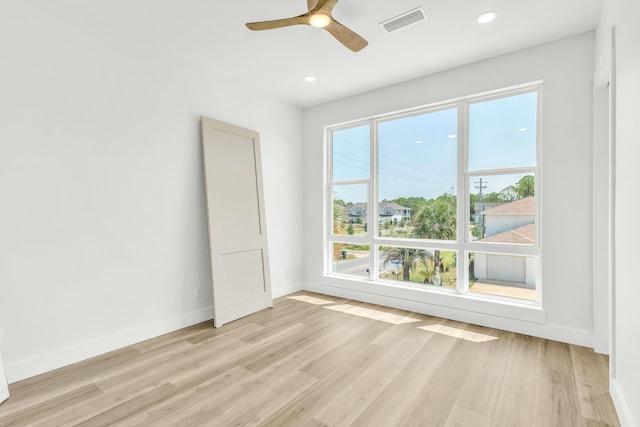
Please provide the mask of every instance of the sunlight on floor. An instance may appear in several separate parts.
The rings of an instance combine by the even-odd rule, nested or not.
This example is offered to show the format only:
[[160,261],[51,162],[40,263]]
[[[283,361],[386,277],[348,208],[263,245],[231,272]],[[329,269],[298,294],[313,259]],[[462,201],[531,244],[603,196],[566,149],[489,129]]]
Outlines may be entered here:
[[459,338],[465,340],[477,343],[480,343],[500,339],[497,337],[491,336],[456,328],[443,325],[439,324],[430,325],[419,327],[421,329],[432,332],[447,335],[455,338]]
[[314,297],[306,295],[297,295],[293,296],[288,296],[287,298],[316,305],[320,305],[333,304],[334,302],[332,301]]
[[399,324],[404,324],[416,322],[420,322],[423,318],[415,318],[389,313],[382,311],[359,307],[347,304],[340,305],[337,305],[324,307],[324,308],[349,314],[398,325]]

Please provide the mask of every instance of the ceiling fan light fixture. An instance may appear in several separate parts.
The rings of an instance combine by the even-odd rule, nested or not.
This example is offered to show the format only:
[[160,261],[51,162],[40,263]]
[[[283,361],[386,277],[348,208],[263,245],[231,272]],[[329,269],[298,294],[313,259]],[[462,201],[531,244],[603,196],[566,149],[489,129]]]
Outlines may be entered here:
[[334,7],[340,0],[307,0],[307,12],[297,16],[266,21],[250,22],[245,24],[248,29],[254,31],[268,30],[297,25],[307,25],[319,28],[324,29],[343,45],[352,51],[357,52],[367,46],[368,42],[362,37],[346,26],[333,19],[332,12]]
[[331,21],[331,17],[323,13],[315,13],[309,17],[309,24],[314,27],[319,28],[324,28],[329,25]]

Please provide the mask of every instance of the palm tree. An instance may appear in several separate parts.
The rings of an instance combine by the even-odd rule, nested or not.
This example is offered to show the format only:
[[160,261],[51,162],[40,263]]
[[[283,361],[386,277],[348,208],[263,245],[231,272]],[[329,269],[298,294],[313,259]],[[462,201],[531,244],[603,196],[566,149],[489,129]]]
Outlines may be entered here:
[[[436,200],[423,208],[415,219],[415,226],[412,235],[417,238],[440,240],[456,240],[456,217],[455,204],[445,200]],[[440,250],[434,250],[434,267],[440,265]]]
[[419,265],[426,265],[426,259],[427,255],[425,251],[420,249],[410,248],[387,247],[382,250],[381,259],[383,266],[387,266],[391,261],[398,261],[402,263],[403,269],[403,281],[410,281],[410,272],[416,270]]

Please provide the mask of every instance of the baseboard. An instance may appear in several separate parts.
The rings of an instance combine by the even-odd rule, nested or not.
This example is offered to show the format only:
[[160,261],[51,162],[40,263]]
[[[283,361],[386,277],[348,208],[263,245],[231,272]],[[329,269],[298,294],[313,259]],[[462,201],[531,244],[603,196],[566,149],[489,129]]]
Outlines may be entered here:
[[[127,346],[205,321],[213,319],[213,307],[208,307],[203,309],[166,319],[161,320],[106,336],[96,338],[74,345],[24,359],[11,362],[5,365],[5,370],[8,382],[12,383],[59,368]],[[272,287],[273,298],[277,298],[297,292],[303,289],[301,282]]]
[[213,318],[213,307],[208,307],[199,310],[160,320],[116,333],[91,339],[71,346],[21,360],[5,364],[5,370],[8,382],[12,383],[84,360],[130,345],[209,320]]
[[625,396],[623,391],[621,390],[619,382],[616,379],[612,378],[610,380],[610,394],[612,398],[620,423],[622,427],[640,427],[633,419],[629,404]]
[[306,283],[304,289],[309,291],[390,307],[473,324],[537,337],[591,348],[593,344],[593,333],[590,331],[574,329],[551,324],[531,322],[460,309],[399,298],[345,289],[344,288]]

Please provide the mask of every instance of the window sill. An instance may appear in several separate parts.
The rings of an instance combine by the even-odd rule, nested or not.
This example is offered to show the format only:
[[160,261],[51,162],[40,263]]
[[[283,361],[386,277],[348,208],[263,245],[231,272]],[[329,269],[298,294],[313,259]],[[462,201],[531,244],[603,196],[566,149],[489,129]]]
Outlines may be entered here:
[[[389,299],[390,303],[394,300],[401,300],[410,304],[403,304],[411,309],[422,313],[444,317],[458,318],[464,317],[467,322],[476,315],[482,315],[510,319],[539,324],[545,324],[545,311],[541,306],[534,302],[494,296],[482,296],[475,294],[460,294],[455,291],[448,289],[419,288],[415,286],[394,284],[387,282],[375,282],[364,279],[352,278],[336,275],[324,275],[322,281],[322,285]],[[451,315],[447,316],[448,311]]]

